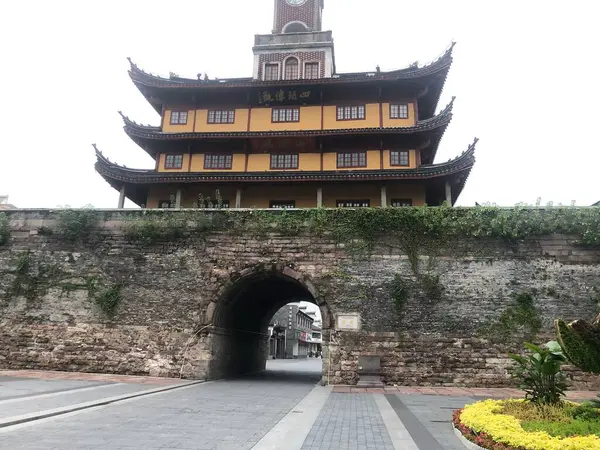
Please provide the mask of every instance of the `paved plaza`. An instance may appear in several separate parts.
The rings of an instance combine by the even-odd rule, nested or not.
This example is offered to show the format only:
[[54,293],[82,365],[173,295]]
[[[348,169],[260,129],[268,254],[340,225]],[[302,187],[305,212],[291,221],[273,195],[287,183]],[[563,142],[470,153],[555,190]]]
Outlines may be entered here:
[[[264,450],[289,449],[306,450],[329,449],[433,450],[444,449],[457,450],[465,448],[452,432],[451,411],[485,396],[506,397],[519,392],[510,390],[493,390],[406,388],[366,389],[320,386],[321,359],[275,360],[268,362],[268,370],[239,379],[210,382],[138,377],[27,371],[0,371],[0,449],[77,449],[86,450],[129,449],[221,449],[226,450],[247,449]],[[575,397],[591,396],[591,393],[578,393]]]

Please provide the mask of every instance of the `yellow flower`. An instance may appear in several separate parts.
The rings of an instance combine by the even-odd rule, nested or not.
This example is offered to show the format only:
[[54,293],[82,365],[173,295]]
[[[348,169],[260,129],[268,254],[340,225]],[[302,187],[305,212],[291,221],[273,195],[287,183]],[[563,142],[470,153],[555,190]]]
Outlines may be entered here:
[[514,447],[523,447],[529,450],[600,450],[600,439],[595,435],[563,438],[552,436],[543,431],[533,432],[527,432],[522,428],[518,419],[512,416],[498,413],[501,409],[504,401],[500,400],[486,400],[465,406],[460,417],[460,422],[478,433],[484,432],[489,435],[494,441],[507,444]]

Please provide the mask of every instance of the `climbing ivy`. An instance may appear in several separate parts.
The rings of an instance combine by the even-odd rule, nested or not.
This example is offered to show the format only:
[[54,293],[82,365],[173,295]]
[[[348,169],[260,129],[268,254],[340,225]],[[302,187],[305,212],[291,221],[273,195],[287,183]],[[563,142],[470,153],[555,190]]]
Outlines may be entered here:
[[512,294],[513,301],[511,305],[505,309],[497,320],[483,325],[479,330],[481,334],[488,336],[493,339],[499,339],[505,341],[520,331],[527,333],[532,339],[542,329],[542,322],[539,311],[535,306],[535,292],[521,292]]
[[15,262],[15,268],[13,272],[14,279],[6,294],[8,298],[23,296],[28,300],[32,300],[45,294],[49,288],[53,286],[63,275],[63,273],[56,264],[45,264],[39,261],[34,261],[30,252],[24,252],[18,256]]
[[83,209],[68,209],[57,212],[56,229],[56,233],[58,237],[72,243],[79,243],[88,239],[99,221],[99,213],[90,208]]
[[600,208],[553,207],[543,208],[520,206],[509,208],[488,207],[460,208],[442,206],[437,207],[330,209],[285,210],[281,211],[265,210],[238,211],[232,210],[210,211],[185,211],[167,219],[164,210],[154,215],[147,209],[144,217],[133,219],[134,223],[153,221],[165,228],[173,228],[180,231],[188,229],[196,230],[200,224],[200,231],[211,230],[233,230],[240,229],[259,232],[304,232],[333,235],[340,242],[360,240],[372,246],[382,238],[389,238],[396,242],[404,249],[414,265],[418,265],[418,256],[424,250],[434,249],[453,238],[475,238],[486,237],[514,240],[557,233],[577,236],[580,244],[600,247]]
[[9,241],[10,237],[10,229],[8,217],[4,213],[0,213],[0,245],[6,244]]
[[116,310],[123,298],[122,294],[123,284],[121,283],[116,283],[99,290],[94,289],[90,295],[94,299],[96,303],[105,314],[110,317],[114,316]]

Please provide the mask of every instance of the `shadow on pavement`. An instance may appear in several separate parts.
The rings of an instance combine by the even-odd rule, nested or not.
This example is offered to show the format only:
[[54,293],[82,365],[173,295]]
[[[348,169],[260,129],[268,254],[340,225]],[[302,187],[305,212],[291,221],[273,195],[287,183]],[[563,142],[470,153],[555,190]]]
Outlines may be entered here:
[[300,383],[315,384],[321,380],[322,374],[322,360],[318,357],[298,360],[289,359],[283,360],[267,360],[267,370],[244,375],[234,379],[237,380],[248,380],[264,382],[291,383]]

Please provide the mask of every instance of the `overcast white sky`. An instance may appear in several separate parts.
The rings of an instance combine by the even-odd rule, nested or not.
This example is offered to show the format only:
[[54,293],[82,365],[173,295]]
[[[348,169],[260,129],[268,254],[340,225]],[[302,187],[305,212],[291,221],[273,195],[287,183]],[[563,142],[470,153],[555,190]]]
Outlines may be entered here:
[[[430,0],[325,0],[324,29],[333,29],[338,72],[373,70],[378,63],[384,71],[404,67],[415,61],[425,63],[439,56],[453,39],[457,41],[454,60],[440,103],[440,109],[455,95],[454,117],[439,148],[437,162],[443,162],[465,150],[475,136],[479,137],[477,163],[457,204],[473,205],[475,201],[511,205],[522,201],[533,203],[539,195],[546,201],[588,205],[600,199],[598,131],[600,95],[598,73],[599,7],[596,1],[508,0],[502,2]],[[111,159],[130,167],[153,168],[153,161],[124,134],[118,109],[141,123],[159,124],[159,117],[129,80],[127,56],[131,56],[143,69],[166,76],[171,71],[190,77],[206,72],[212,77],[251,76],[253,34],[271,32],[273,0],[181,0],[174,2],[149,0],[103,1],[32,0],[4,2],[0,8],[1,84],[3,104],[1,122],[0,194],[10,194],[10,202],[20,207],[53,207],[58,205],[116,207],[118,195],[93,169],[95,158],[91,145],[94,141]]]

